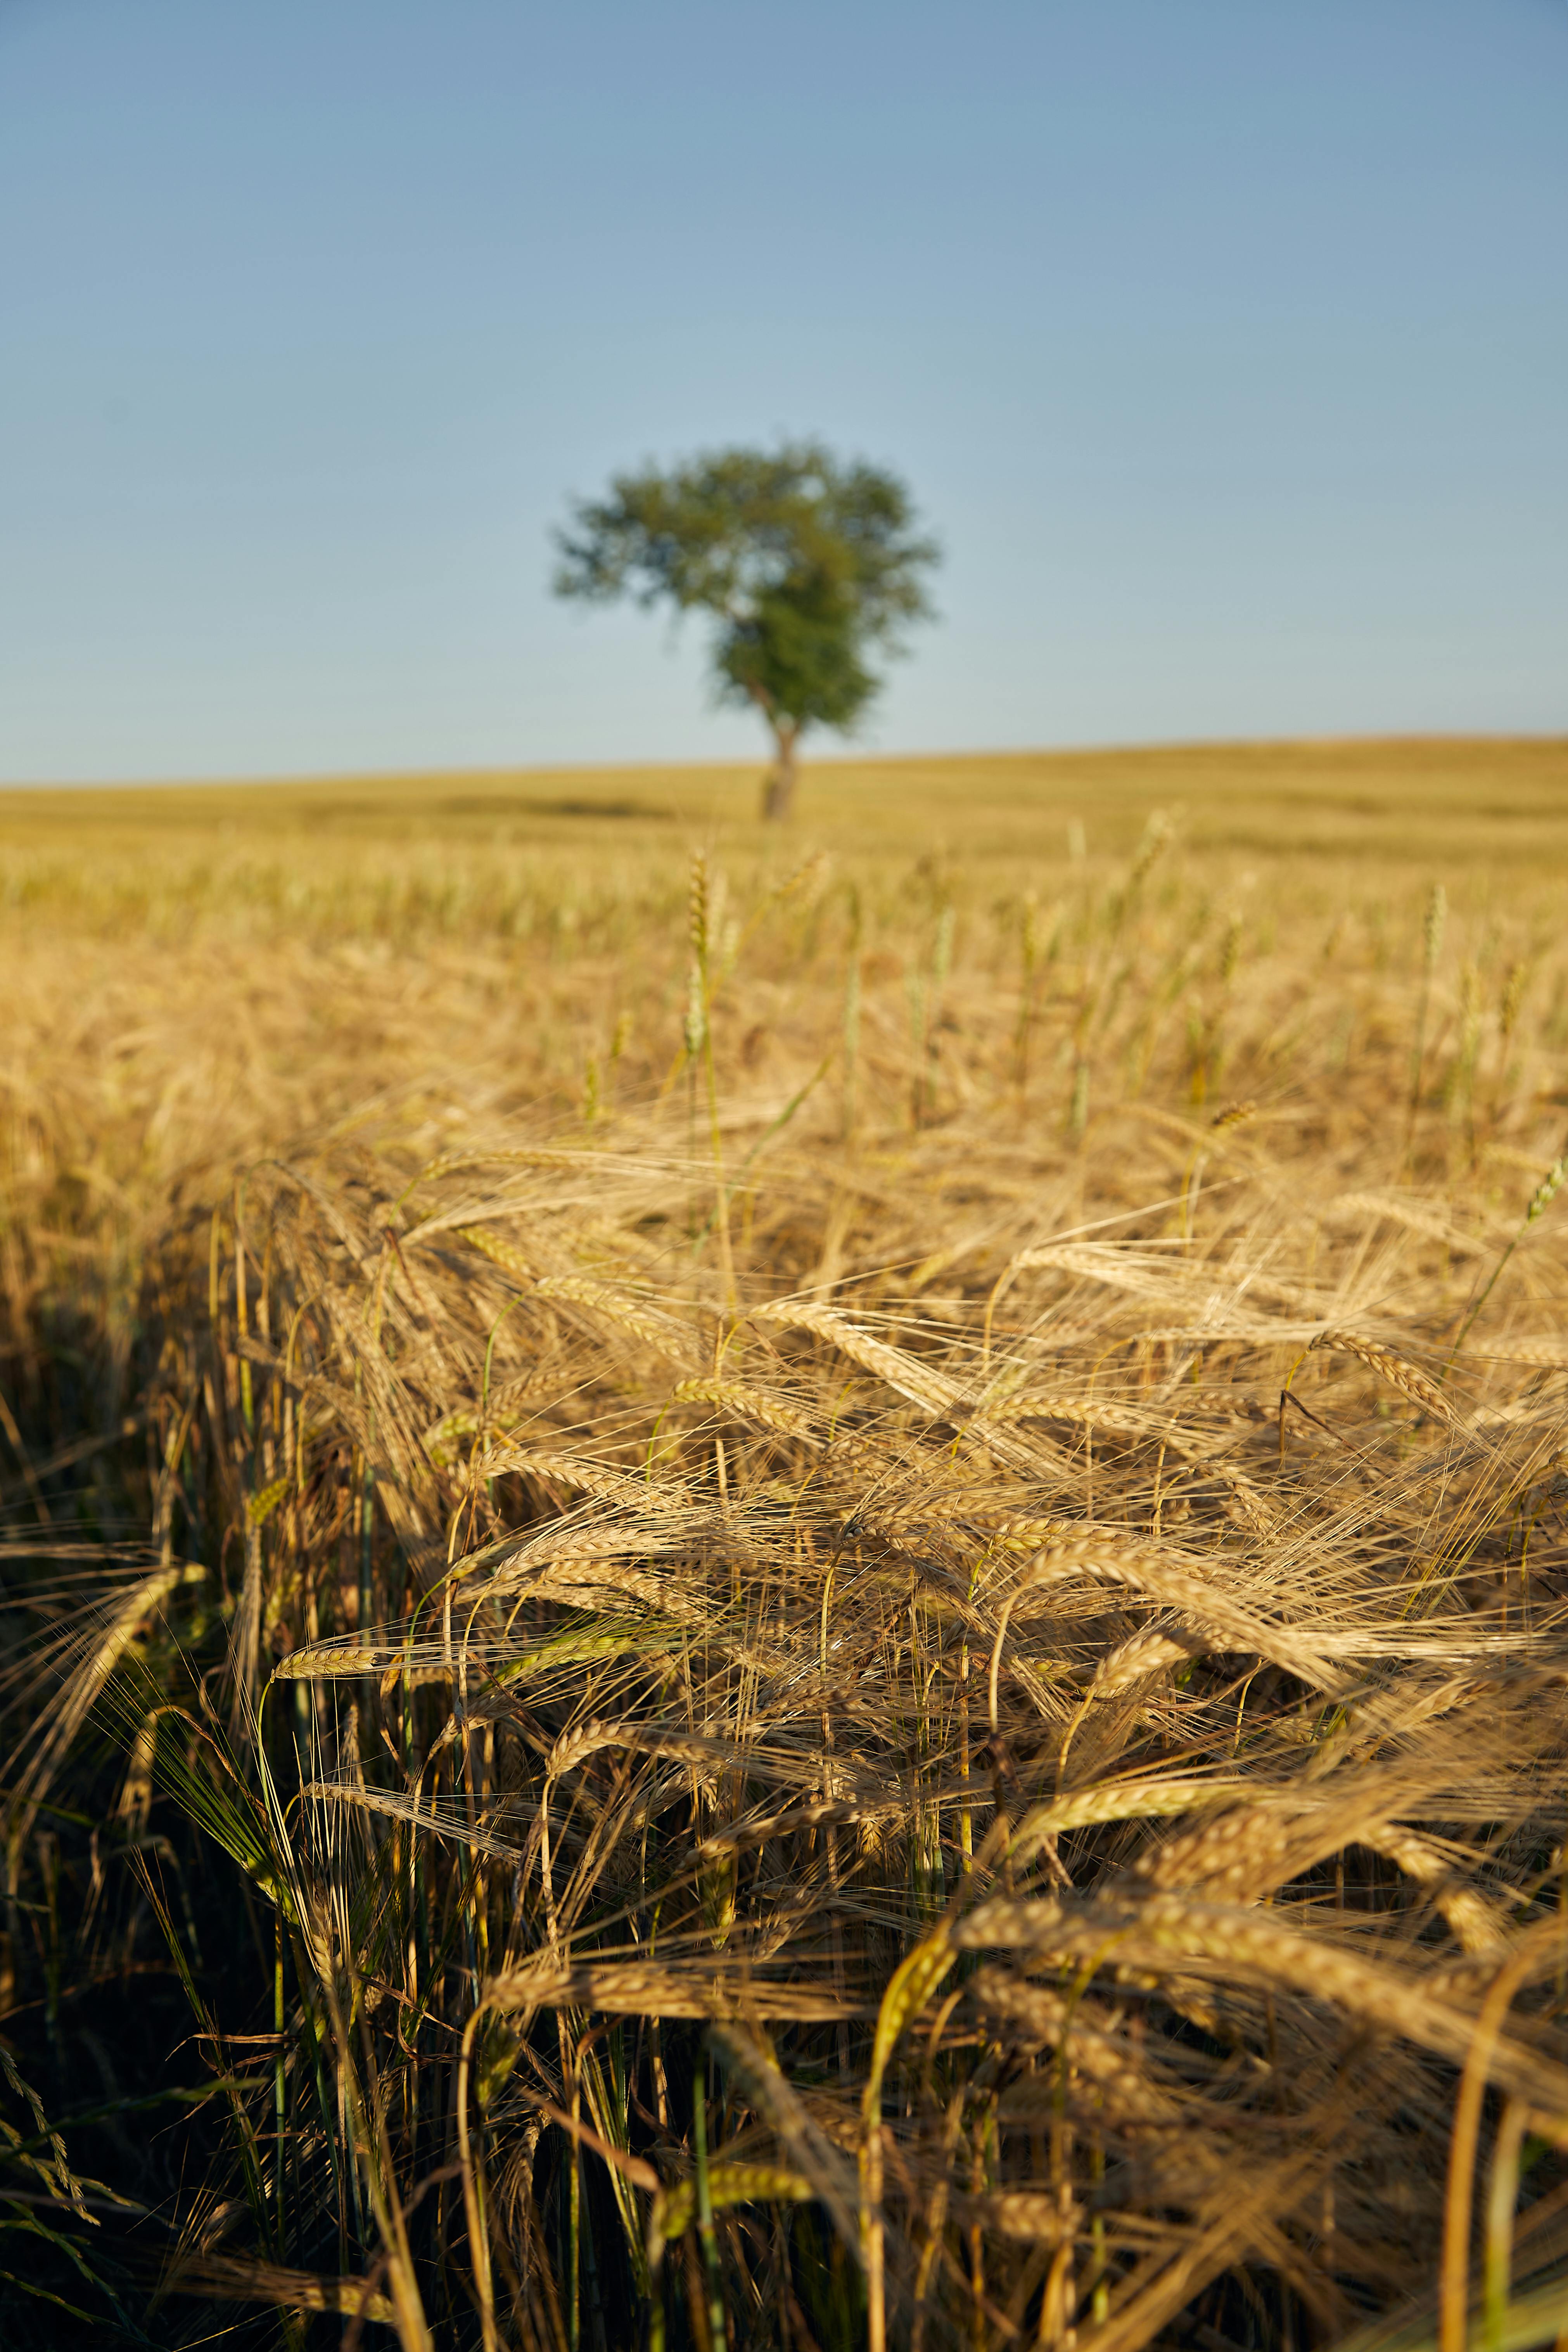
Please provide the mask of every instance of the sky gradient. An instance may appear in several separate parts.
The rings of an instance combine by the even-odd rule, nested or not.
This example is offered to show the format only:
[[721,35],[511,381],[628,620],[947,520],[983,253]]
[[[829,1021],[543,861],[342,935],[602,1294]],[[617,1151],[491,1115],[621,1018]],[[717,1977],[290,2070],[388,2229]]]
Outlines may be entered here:
[[560,606],[549,597],[549,528],[619,466],[806,431],[904,472],[946,551],[934,627],[896,671],[861,740],[884,751],[1366,731],[1559,730],[1568,723],[1568,0],[977,0],[711,5],[371,0],[0,0],[0,779],[27,781],[763,755],[761,730],[709,704],[698,628]]

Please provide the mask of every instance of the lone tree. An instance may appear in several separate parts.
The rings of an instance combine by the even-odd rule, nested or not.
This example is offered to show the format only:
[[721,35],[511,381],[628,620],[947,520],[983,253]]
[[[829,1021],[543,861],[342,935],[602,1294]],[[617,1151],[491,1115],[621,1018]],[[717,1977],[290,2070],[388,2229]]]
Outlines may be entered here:
[[812,725],[849,730],[879,688],[870,657],[901,651],[904,625],[931,614],[922,577],[940,558],[936,543],[917,534],[909,492],[894,475],[863,463],[842,465],[818,443],[800,443],[768,452],[734,448],[702,456],[668,473],[651,469],[614,478],[605,500],[577,502],[569,528],[558,533],[557,594],[604,603],[629,595],[641,604],[706,613],[713,622],[711,660],[720,700],[755,704],[773,733],[776,761],[764,790],[763,814],[779,820],[792,813],[799,738]]

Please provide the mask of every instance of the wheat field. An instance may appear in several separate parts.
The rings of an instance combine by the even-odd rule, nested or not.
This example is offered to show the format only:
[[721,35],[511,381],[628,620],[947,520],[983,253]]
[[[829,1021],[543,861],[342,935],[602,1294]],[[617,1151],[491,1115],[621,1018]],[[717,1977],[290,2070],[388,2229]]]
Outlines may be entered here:
[[1568,743],[1415,740],[816,764],[787,838],[753,823],[754,776],[716,767],[0,795],[0,919],[10,1008],[0,1066],[0,2334],[9,2346],[331,2343],[587,2352],[1075,2350],[1522,2352],[1568,2336]]

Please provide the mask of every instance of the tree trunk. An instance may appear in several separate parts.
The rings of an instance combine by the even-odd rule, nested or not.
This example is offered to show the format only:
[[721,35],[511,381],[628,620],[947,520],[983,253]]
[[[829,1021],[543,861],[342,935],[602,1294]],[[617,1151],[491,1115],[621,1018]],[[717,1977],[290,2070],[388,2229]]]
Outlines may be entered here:
[[786,822],[793,814],[796,778],[795,748],[799,730],[794,725],[777,724],[774,728],[776,749],[775,763],[764,784],[762,809],[763,820],[769,822]]

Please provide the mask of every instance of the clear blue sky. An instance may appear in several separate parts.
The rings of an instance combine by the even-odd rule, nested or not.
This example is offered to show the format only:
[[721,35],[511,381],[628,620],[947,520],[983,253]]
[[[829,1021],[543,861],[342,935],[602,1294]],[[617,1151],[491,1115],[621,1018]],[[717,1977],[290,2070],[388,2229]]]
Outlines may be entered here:
[[548,527],[618,465],[806,430],[903,470],[947,550],[938,627],[897,672],[864,740],[889,750],[1382,730],[1560,730],[1568,716],[1568,0],[0,0],[0,777],[44,779],[757,754],[752,723],[707,707],[698,633],[552,604]]

